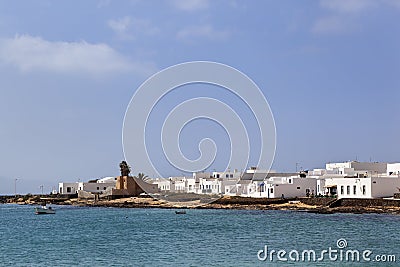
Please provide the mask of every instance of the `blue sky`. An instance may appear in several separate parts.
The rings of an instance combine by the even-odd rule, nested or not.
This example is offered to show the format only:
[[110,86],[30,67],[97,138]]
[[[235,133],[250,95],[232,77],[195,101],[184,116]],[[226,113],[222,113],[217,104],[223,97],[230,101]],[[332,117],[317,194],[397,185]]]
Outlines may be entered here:
[[[399,124],[400,106],[398,102],[400,95],[400,1],[391,0],[305,1],[100,1],[0,1],[0,194],[14,193],[14,179],[18,177],[17,188],[18,193],[39,192],[42,184],[47,192],[61,181],[83,181],[98,177],[118,174],[118,164],[123,158],[121,135],[125,110],[136,89],[152,74],[169,66],[193,60],[206,60],[224,63],[242,71],[257,83],[268,101],[275,118],[277,137],[276,155],[273,168],[282,171],[294,171],[297,162],[304,168],[324,167],[325,162],[357,159],[361,161],[400,161]],[[205,121],[183,131],[184,152],[190,158],[197,158],[197,146],[192,146],[200,139],[198,128],[207,129],[220,144],[218,152],[222,155],[210,169],[222,169],[229,147],[224,130],[216,125]],[[208,88],[195,89],[203,95],[213,94],[223,101],[232,97]],[[166,111],[181,96],[172,94],[160,108]],[[165,167],[164,172],[174,175],[181,174]],[[143,171],[133,163],[133,173]],[[246,116],[247,110],[238,108]],[[182,93],[187,98],[192,93]]]

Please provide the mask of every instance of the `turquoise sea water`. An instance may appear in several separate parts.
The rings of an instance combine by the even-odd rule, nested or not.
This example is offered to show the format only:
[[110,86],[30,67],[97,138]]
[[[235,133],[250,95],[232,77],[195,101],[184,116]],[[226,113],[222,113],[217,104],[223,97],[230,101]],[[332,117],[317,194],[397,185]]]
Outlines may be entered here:
[[[400,243],[399,234],[400,216],[369,214],[331,214],[327,215],[285,211],[197,210],[188,210],[186,215],[175,215],[174,210],[162,209],[131,209],[54,206],[57,210],[56,215],[34,215],[33,206],[0,205],[0,266],[7,266],[277,266],[285,265],[296,266],[300,265],[317,266],[400,266]],[[374,251],[370,259],[379,254],[396,254],[396,263],[330,261],[327,255],[321,262],[296,262],[292,260],[285,262],[277,261],[275,256],[274,261],[260,261],[257,256],[258,251],[263,249],[266,244],[269,250],[301,251],[314,249],[317,253],[330,247],[338,249],[336,241],[341,238],[347,239],[347,249],[368,250]]]

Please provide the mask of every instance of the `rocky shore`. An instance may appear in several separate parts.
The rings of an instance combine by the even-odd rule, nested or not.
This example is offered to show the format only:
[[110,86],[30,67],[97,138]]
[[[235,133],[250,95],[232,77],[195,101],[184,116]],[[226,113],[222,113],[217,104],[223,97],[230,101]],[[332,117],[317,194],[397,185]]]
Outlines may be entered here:
[[122,198],[111,200],[101,200],[70,198],[47,195],[26,195],[24,196],[0,196],[0,203],[10,203],[24,205],[39,205],[44,202],[53,204],[64,205],[100,207],[135,208],[155,208],[178,209],[230,209],[253,210],[289,210],[323,214],[342,213],[375,213],[400,214],[400,200],[374,199],[343,199],[319,198],[274,199],[254,198],[232,197],[224,197],[212,203],[199,206],[193,206],[177,202],[173,203],[155,199],[148,197],[136,197]]

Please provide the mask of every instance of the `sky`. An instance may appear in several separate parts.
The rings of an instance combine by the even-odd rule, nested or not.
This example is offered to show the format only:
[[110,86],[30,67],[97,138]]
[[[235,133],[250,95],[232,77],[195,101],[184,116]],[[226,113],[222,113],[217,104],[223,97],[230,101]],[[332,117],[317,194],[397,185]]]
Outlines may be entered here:
[[[199,0],[165,1],[0,1],[0,194],[14,194],[15,186],[18,194],[39,193],[41,184],[47,193],[61,182],[86,181],[90,179],[119,174],[119,162],[124,159],[122,136],[125,113],[132,97],[141,84],[157,72],[177,64],[192,61],[211,61],[228,65],[244,73],[258,85],[268,102],[274,117],[276,129],[276,151],[272,168],[279,171],[295,171],[296,164],[304,169],[322,168],[326,162],[354,160],[388,162],[400,162],[399,122],[400,74],[400,1],[393,0],[267,1],[203,1]],[[231,147],[227,130],[211,120],[195,120],[183,128],[180,138],[182,153],[191,160],[199,157],[198,143],[204,138],[212,138],[218,147],[218,157],[206,170],[221,170],[227,167]],[[206,84],[191,84],[170,92],[149,116],[155,124],[161,123],[173,107],[192,97],[213,97],[230,105],[246,121],[254,119],[240,100],[222,88]],[[181,171],[171,167],[160,153],[160,148],[148,148],[162,175],[181,175]],[[257,128],[252,121],[245,123],[251,141],[256,140],[247,166],[255,165],[258,152]],[[161,137],[154,131],[162,128],[157,124],[149,134],[150,146],[157,146]],[[133,175],[140,172],[155,176],[131,161]],[[145,126],[137,124],[137,131],[143,131]]]

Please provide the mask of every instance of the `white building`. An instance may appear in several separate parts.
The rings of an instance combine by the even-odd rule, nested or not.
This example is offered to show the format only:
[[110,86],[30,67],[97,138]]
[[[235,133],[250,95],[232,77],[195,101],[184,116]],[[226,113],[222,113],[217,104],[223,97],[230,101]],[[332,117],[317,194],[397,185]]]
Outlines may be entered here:
[[61,183],[59,183],[59,193],[62,194],[68,195],[72,194],[76,194],[78,190],[78,182],[71,183],[65,182]]
[[113,188],[115,189],[116,187],[116,182],[101,182],[97,181],[96,183],[80,182],[78,182],[78,192],[79,190],[92,193],[102,193]]
[[387,171],[387,163],[373,162],[365,162],[351,161],[347,161],[349,162],[333,163],[327,163],[326,166],[327,173],[345,175],[353,175],[365,173],[369,173],[377,175],[382,174],[386,175]]
[[235,169],[233,172],[229,171],[230,170],[223,172],[213,172],[211,176],[214,178],[229,179],[236,179],[236,180],[240,179],[242,173]]
[[335,184],[336,182],[337,188],[338,198],[374,198],[393,197],[393,194],[399,190],[400,186],[400,178],[386,177],[369,177],[365,178],[338,178],[334,179]]
[[269,198],[278,198],[283,197],[287,198],[300,197],[310,196],[311,194],[315,194],[316,190],[316,184],[317,186],[316,178],[311,178],[289,177],[284,177],[286,178],[278,177],[281,179],[274,179],[272,176],[271,179],[264,184],[264,188],[262,188],[262,196]]
[[192,177],[185,177],[184,176],[180,177],[158,178],[152,181],[152,183],[157,184],[160,191],[178,193],[195,193],[196,191],[196,179]]
[[99,179],[95,182],[82,182],[64,183],[66,182],[59,183],[59,193],[67,195],[74,194],[78,193],[79,190],[88,192],[93,193],[102,193],[113,188],[116,188],[116,184],[115,177],[104,177],[106,178]]
[[400,163],[391,163],[387,164],[387,175],[390,176],[394,175],[396,176],[400,176]]
[[116,183],[117,179],[116,177],[103,177],[105,178],[98,179],[97,182],[98,183]]
[[162,191],[170,191],[171,189],[171,181],[169,179],[163,178],[156,178],[158,179],[154,179],[153,183],[158,185],[158,189]]

